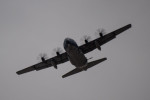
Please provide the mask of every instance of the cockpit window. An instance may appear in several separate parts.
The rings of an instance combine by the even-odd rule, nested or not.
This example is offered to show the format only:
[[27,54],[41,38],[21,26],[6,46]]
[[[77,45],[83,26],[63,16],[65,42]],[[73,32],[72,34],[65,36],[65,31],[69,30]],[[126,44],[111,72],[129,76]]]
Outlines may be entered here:
[[68,45],[68,44],[78,47],[76,42],[72,39],[68,38],[67,37],[64,41],[64,48],[66,49]]

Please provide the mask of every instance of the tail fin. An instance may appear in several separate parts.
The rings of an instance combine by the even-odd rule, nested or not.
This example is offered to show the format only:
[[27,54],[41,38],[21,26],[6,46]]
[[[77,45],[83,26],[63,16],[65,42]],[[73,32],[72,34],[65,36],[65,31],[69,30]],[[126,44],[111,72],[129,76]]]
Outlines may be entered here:
[[85,68],[79,69],[81,68],[76,68],[62,76],[62,78],[64,78],[72,75],[83,71],[84,70],[86,70],[104,61],[108,59],[106,58],[101,58],[103,59],[99,59],[95,61],[89,62]]

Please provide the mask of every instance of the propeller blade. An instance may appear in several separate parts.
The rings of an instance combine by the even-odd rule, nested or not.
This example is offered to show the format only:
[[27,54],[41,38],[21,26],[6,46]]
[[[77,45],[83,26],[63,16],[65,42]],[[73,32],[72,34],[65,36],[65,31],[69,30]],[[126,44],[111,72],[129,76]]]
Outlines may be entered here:
[[80,40],[83,44],[85,43],[89,43],[87,42],[91,41],[91,37],[86,35],[84,35]]
[[37,58],[37,59],[39,62],[44,61],[48,59],[48,57],[46,53],[40,53]]
[[105,29],[102,28],[100,29],[101,28],[97,29],[96,33],[95,34],[96,38],[97,36],[104,37],[102,36],[106,34],[106,33]]
[[58,48],[53,49],[53,53],[52,54],[53,56],[58,55],[64,52],[63,51],[60,47],[56,47]]

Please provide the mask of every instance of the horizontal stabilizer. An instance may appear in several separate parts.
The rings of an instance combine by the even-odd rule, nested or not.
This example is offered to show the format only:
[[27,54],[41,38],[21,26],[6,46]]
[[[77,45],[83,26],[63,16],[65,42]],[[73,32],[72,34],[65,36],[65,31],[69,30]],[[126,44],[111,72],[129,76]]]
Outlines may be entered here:
[[95,61],[89,62],[85,69],[86,70],[102,62],[108,59],[106,58],[101,58],[103,59],[99,59]]
[[89,62],[85,68],[76,68],[62,76],[62,78],[64,78],[72,75],[80,72],[88,69],[106,60],[108,59],[106,58],[101,58],[103,59],[99,59],[95,61]]

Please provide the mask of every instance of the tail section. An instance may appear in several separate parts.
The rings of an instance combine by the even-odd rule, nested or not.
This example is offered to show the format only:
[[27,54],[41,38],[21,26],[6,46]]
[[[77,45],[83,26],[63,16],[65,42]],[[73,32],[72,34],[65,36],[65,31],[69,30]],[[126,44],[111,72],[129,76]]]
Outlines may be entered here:
[[82,68],[83,69],[77,68],[76,68],[62,76],[62,78],[64,78],[75,74],[81,72],[90,68],[108,59],[106,58],[101,58],[103,59],[99,59],[95,61],[89,62],[86,67]]
[[101,58],[103,59],[94,60],[96,61],[89,62],[85,68],[85,70],[86,70],[102,62],[108,59],[106,58]]

